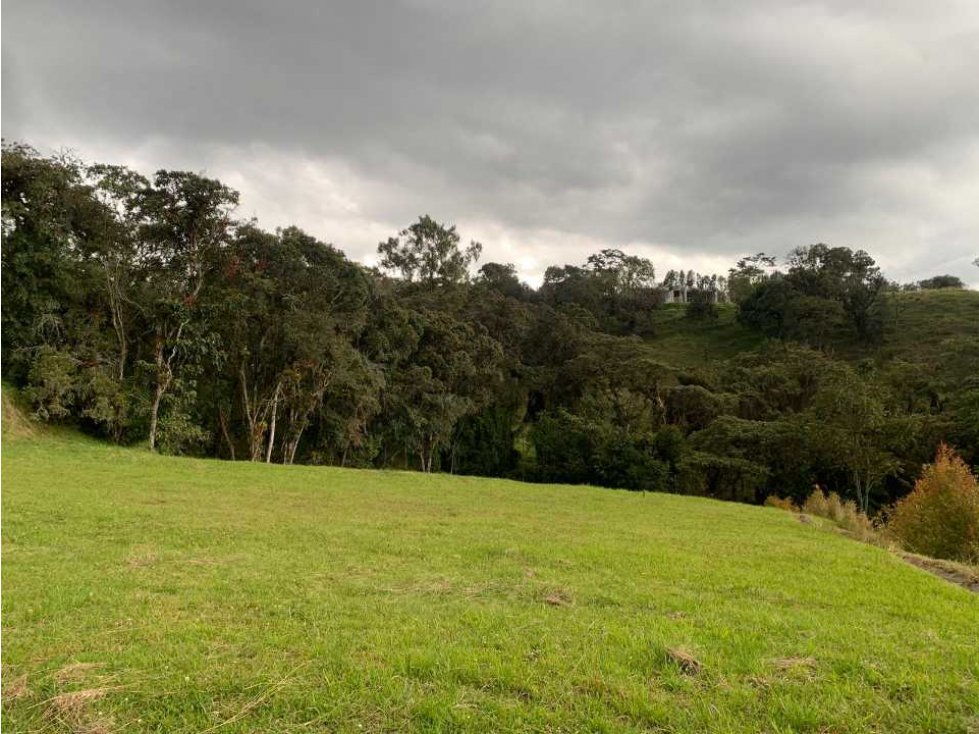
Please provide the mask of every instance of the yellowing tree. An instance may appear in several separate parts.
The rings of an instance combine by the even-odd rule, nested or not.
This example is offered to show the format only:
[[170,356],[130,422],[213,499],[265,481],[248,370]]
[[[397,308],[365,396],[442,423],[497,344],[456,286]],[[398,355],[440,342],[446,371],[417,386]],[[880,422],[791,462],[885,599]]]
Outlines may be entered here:
[[950,447],[941,444],[934,463],[925,467],[912,492],[896,504],[891,511],[888,526],[890,531],[908,550],[933,557],[967,561],[979,560],[979,484],[967,465]]

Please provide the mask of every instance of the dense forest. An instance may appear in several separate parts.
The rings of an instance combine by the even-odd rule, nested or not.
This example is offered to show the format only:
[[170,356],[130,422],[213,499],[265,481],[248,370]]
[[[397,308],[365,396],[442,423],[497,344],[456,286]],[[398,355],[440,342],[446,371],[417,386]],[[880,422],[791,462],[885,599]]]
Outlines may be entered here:
[[[510,263],[480,263],[480,243],[465,244],[457,230],[426,215],[378,246],[379,267],[367,268],[294,226],[270,232],[236,216],[237,193],[218,181],[189,172],[161,171],[149,178],[120,166],[88,165],[67,156],[46,156],[22,144],[4,143],[2,164],[2,365],[4,381],[19,388],[38,419],[67,423],[119,443],[147,443],[152,450],[238,460],[412,469],[683,493],[754,502],[773,494],[801,499],[818,483],[873,511],[906,493],[941,441],[953,446],[974,466],[979,460],[979,296],[948,275],[903,285],[888,282],[867,252],[818,244],[795,249],[784,258],[748,255],[722,275],[673,270],[658,280],[652,261],[609,248],[580,263],[550,266],[539,289],[523,284]],[[685,303],[664,303],[680,291]]]

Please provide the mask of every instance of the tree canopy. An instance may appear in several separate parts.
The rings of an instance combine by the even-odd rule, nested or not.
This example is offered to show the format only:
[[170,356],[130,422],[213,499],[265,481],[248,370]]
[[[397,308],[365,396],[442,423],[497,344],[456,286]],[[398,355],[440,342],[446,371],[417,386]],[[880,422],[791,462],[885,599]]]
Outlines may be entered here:
[[[475,271],[482,245],[464,245],[456,228],[425,215],[378,246],[380,270],[353,263],[340,250],[293,226],[270,232],[237,215],[238,194],[217,180],[182,171],[160,171],[150,177],[122,167],[41,154],[21,144],[3,144],[2,377],[22,389],[35,414],[122,443],[144,442],[155,450],[239,460],[320,463],[454,472],[698,494],[758,503],[774,492],[803,499],[817,483],[872,509],[900,497],[942,440],[957,447],[967,461],[979,462],[979,334],[964,327],[938,329],[928,348],[906,349],[895,358],[895,303],[963,285],[947,275],[921,280],[915,293],[899,294],[866,251],[820,244],[793,249],[783,264],[764,252],[744,257],[723,277],[674,268],[658,281],[652,260],[611,247],[592,254],[581,263],[549,266],[539,289],[522,283],[513,264],[488,262]],[[687,294],[688,306],[664,305],[665,293],[678,289]],[[690,354],[697,338],[717,352]]]

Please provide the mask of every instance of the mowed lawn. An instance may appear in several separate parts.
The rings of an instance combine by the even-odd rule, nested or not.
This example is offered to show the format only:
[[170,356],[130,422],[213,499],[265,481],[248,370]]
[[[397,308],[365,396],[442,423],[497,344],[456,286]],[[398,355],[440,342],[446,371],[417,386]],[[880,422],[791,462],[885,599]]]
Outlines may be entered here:
[[979,597],[902,563],[886,551],[851,541],[780,511],[683,497],[436,475],[257,465],[160,457],[65,436],[6,440],[3,447],[3,731],[313,732],[346,731],[979,732]]

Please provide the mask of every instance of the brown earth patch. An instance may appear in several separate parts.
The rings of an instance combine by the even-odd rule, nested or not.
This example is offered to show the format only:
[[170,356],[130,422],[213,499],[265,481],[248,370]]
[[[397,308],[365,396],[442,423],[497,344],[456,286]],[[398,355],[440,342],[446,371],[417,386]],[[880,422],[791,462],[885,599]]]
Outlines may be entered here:
[[550,606],[561,607],[569,606],[574,602],[571,593],[563,589],[556,589],[548,592],[543,599],[544,603]]
[[35,424],[15,403],[8,394],[8,390],[3,390],[0,399],[2,403],[2,432],[4,438],[31,438],[37,434],[37,428]]
[[11,702],[30,695],[30,690],[27,683],[29,677],[25,674],[15,678],[4,685],[2,691],[4,702]]
[[92,702],[102,698],[112,689],[108,688],[98,688],[60,694],[51,698],[46,701],[45,716],[49,721],[59,724],[78,734],[107,734],[111,729],[107,723],[92,716],[90,708]]
[[695,676],[699,674],[702,669],[702,665],[693,654],[681,648],[668,648],[666,651],[667,660],[674,664],[686,675]]
[[76,662],[65,666],[56,672],[54,676],[56,681],[61,684],[79,680],[85,677],[87,672],[103,667],[103,663],[92,663]]
[[791,657],[774,660],[773,663],[774,667],[780,670],[804,669],[811,670],[815,668],[816,662],[814,658],[808,657]]
[[909,553],[898,553],[899,557],[908,563],[945,580],[963,587],[974,593],[979,593],[979,570],[962,564]]
[[131,568],[141,568],[154,565],[159,559],[156,553],[149,552],[144,553],[135,553],[129,557],[128,563]]

